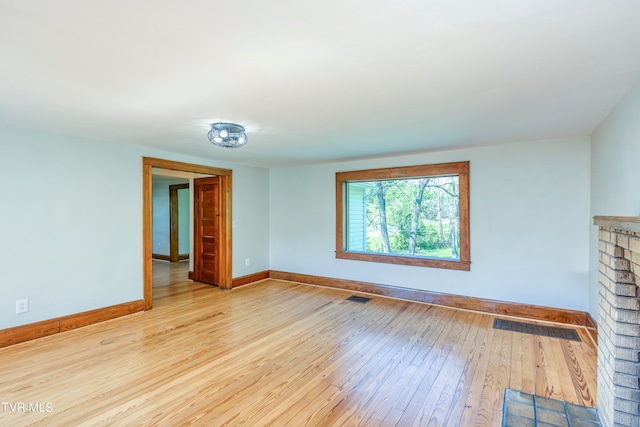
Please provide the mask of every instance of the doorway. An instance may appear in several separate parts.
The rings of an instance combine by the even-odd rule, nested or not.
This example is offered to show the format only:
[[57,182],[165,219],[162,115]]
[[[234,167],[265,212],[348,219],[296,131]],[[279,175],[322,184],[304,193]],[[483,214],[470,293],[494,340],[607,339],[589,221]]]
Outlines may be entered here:
[[174,263],[184,259],[188,259],[191,253],[190,247],[192,230],[191,229],[191,199],[189,187],[193,180],[191,174],[163,169],[153,168],[152,175],[153,181],[152,185],[153,235],[153,259],[168,261]]
[[[143,269],[143,295],[145,310],[152,309],[153,283],[152,250],[152,234],[153,218],[152,195],[152,169],[157,168],[208,175],[215,175],[219,181],[219,246],[218,253],[215,259],[215,265],[218,276],[218,286],[223,289],[231,289],[232,285],[231,258],[232,254],[231,225],[231,202],[232,174],[231,170],[154,158],[143,157]],[[194,275],[196,266],[194,264]]]
[[170,262],[176,262],[189,258],[191,237],[190,236],[189,199],[189,183],[181,184],[169,185],[169,203],[170,207],[169,218],[170,225],[169,229],[170,251]]

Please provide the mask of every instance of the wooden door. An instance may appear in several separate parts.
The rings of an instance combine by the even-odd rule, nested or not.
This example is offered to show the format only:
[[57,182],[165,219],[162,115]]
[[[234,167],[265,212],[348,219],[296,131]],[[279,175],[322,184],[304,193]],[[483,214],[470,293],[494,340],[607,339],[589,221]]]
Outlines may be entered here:
[[195,196],[194,205],[194,281],[220,286],[220,271],[219,267],[220,247],[220,217],[221,213],[220,204],[220,177],[194,179],[194,192]]

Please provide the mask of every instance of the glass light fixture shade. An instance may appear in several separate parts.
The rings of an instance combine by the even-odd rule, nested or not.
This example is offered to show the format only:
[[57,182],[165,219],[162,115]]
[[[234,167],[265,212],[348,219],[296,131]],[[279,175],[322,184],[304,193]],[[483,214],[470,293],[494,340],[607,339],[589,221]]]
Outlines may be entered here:
[[211,124],[211,129],[208,134],[209,140],[215,145],[226,148],[237,148],[246,144],[248,139],[245,132],[245,128],[242,126],[237,124],[222,122]]

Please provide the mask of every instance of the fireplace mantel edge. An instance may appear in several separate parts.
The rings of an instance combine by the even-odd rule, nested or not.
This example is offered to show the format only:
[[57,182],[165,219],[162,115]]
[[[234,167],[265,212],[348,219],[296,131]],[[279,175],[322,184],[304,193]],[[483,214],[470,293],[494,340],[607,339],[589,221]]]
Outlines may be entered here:
[[620,230],[637,233],[640,233],[640,217],[629,217],[607,216],[593,216],[595,226],[613,229]]

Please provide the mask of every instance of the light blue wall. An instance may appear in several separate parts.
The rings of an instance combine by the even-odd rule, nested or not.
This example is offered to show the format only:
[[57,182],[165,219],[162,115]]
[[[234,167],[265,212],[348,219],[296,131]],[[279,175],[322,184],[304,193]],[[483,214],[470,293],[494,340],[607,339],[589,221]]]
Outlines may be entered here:
[[[0,124],[0,179],[7,184],[3,198],[13,203],[0,205],[0,329],[131,301],[142,298],[141,157],[154,157],[233,169],[233,278],[270,269],[343,278],[458,294],[597,312],[597,259],[591,215],[640,215],[640,167],[640,86],[635,86],[591,137],[515,144],[312,166],[266,169],[238,165],[133,146],[70,137]],[[462,160],[471,160],[471,273],[335,259],[335,172]],[[15,299],[29,298],[30,313],[15,315]]]
[[[142,299],[142,157],[146,156],[233,169],[233,219],[237,224],[233,232],[233,278],[268,269],[269,173],[267,169],[237,165],[134,146],[58,135],[0,124],[0,181],[7,183],[2,200],[12,200],[0,205],[0,329]],[[29,298],[30,310],[27,314],[15,314],[15,300]],[[251,256],[251,266],[245,267],[243,260]]]
[[[603,123],[599,126],[591,137],[591,216],[601,215],[608,216],[640,216],[640,82],[618,104]],[[591,220],[590,232],[590,312],[596,319],[598,303],[598,244],[597,229]]]
[[178,197],[178,250],[180,255],[186,254],[190,254],[190,211],[189,206],[190,204],[189,189],[181,189],[177,191]]
[[152,186],[153,216],[153,225],[152,250],[154,254],[158,254],[170,256],[170,211],[168,183],[158,183],[154,182]]
[[[589,182],[590,154],[589,137],[499,145],[479,148],[454,150],[416,155],[298,167],[271,169],[270,207],[271,213],[270,263],[272,269],[493,299],[581,310],[587,310],[588,304]],[[343,171],[458,161],[470,161],[470,192],[471,272],[335,259],[335,173]]]
[[[152,199],[153,203],[153,253],[163,255],[170,256],[170,196],[169,187],[172,185],[188,183],[189,181],[185,179],[180,179],[158,182],[157,178],[154,178]],[[189,192],[186,188],[185,190],[178,191],[178,213],[179,225],[178,229],[179,239],[179,254],[189,254],[189,224],[190,220],[189,213]]]
[[[0,217],[0,329],[116,304],[142,299],[141,166],[140,148],[93,141],[13,128],[0,125],[0,179],[7,184],[3,198],[12,201],[11,205],[3,204]],[[29,298],[29,313],[15,315],[15,299]]]

